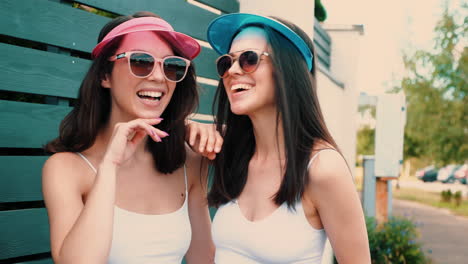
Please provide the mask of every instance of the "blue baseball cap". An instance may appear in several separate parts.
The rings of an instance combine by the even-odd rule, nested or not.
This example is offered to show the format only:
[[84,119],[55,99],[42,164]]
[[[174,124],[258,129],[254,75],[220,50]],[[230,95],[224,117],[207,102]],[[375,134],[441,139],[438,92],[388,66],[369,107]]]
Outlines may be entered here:
[[312,69],[312,61],[313,56],[305,41],[297,34],[287,26],[279,21],[272,18],[253,14],[241,13],[234,13],[223,15],[215,19],[209,24],[207,32],[207,39],[208,41],[215,51],[221,55],[228,53],[232,42],[235,35],[239,33],[239,28],[244,28],[250,25],[254,26],[257,25],[264,25],[270,27],[281,34],[297,47],[297,48],[303,56],[307,64],[309,71]]

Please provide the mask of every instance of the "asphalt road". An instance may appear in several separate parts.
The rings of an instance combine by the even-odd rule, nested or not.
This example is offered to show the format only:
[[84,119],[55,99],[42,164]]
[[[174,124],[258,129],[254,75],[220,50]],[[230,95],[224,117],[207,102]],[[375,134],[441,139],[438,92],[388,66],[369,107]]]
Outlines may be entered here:
[[[421,235],[417,240],[423,244],[423,249],[426,255],[432,259],[434,264],[468,264],[468,218],[453,215],[447,210],[424,205],[414,202],[393,199],[393,214],[408,217],[414,221],[418,226]],[[439,188],[435,185],[430,185],[430,188]]]

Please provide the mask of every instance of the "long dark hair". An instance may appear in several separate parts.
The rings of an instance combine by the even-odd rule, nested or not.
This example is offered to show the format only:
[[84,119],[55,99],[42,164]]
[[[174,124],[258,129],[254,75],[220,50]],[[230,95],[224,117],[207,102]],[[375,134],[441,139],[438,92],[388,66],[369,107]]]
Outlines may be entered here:
[[[301,198],[308,183],[307,166],[313,147],[320,141],[327,142],[331,147],[338,149],[325,124],[317,96],[315,55],[312,70],[308,70],[307,65],[303,57],[296,47],[288,40],[270,27],[262,25],[251,25],[262,28],[265,32],[272,52],[270,57],[272,61],[274,70],[275,96],[277,111],[276,119],[278,132],[279,119],[281,118],[285,144],[286,168],[280,187],[274,198],[275,204],[280,205],[286,202],[289,208],[294,208],[295,203]],[[217,130],[224,135],[224,141],[221,152],[214,163],[215,173],[212,186],[208,196],[209,205],[217,207],[239,197],[246,183],[247,179],[249,162],[254,153],[256,144],[253,132],[253,126],[249,117],[232,113],[222,80],[220,80],[216,94],[213,108],[216,113]],[[292,23],[279,18],[272,17],[286,25],[295,32],[306,42],[314,55],[314,50],[312,42],[305,32]]]
[[[81,152],[92,146],[98,133],[106,124],[109,120],[111,109],[110,89],[106,89],[101,86],[101,81],[107,74],[111,74],[114,64],[107,59],[117,51],[123,38],[119,36],[107,44],[99,56],[94,59],[86,75],[81,84],[78,97],[75,106],[60,124],[59,136],[44,146],[49,153],[64,152]],[[146,147],[152,154],[156,169],[163,173],[170,173],[179,168],[185,163],[186,156],[185,147],[185,118],[195,110],[198,104],[198,95],[195,70],[192,62],[183,81],[177,83],[176,88],[168,105],[162,115],[164,121],[156,127],[171,134],[160,143],[157,143],[148,139]],[[120,16],[110,21],[102,28],[98,38],[98,43],[114,28],[122,23],[135,18],[149,16],[160,17],[150,12],[138,12],[129,16]],[[178,51],[174,50],[175,54],[181,56]]]

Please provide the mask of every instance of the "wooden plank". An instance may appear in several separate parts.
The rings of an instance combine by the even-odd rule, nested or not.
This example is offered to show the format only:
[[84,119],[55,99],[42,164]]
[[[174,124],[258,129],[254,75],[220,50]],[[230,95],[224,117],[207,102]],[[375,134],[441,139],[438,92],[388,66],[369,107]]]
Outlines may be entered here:
[[[65,55],[36,50],[0,43],[0,52],[4,54],[2,60],[0,60],[0,72],[2,72],[2,78],[0,78],[0,89],[3,90],[57,96],[68,98],[76,98],[80,84],[90,64],[91,61]],[[201,55],[194,60],[195,65],[198,75],[207,78],[217,78],[214,62],[218,56],[214,51],[208,48],[203,48]]]
[[149,0],[130,1],[126,0],[80,0],[81,3],[117,14],[126,15],[132,14],[138,11],[150,11],[160,16],[172,25],[175,30],[179,31],[201,40],[206,40],[206,30],[209,23],[218,16],[218,15],[201,8],[188,3],[184,0],[159,1]]
[[[7,148],[41,148],[49,141],[58,136],[58,130],[60,122],[71,109],[70,107],[17,102],[0,100],[0,146]],[[197,112],[205,114],[211,114],[211,109],[212,99],[215,91],[215,87],[202,84],[201,85],[205,90],[200,93],[200,108]]]
[[202,114],[212,115],[213,114],[212,107],[214,97],[217,87],[215,86],[204,84],[199,84],[200,88],[199,106],[196,112]]
[[49,252],[50,250],[49,227],[46,209],[42,208],[38,208],[36,209],[17,210],[7,211],[0,211],[0,229],[2,234],[0,237],[0,259],[4,259],[27,255]]
[[201,3],[202,3],[219,10],[223,12],[224,13],[230,13],[239,12],[240,7],[239,5],[239,1],[235,0],[194,0]]
[[33,261],[21,262],[15,264],[54,264],[53,260],[51,258],[47,258],[48,259],[35,260]]
[[81,81],[91,63],[87,60],[65,55],[42,51],[11,45],[0,43],[0,53],[3,54],[0,63],[0,70],[2,77],[0,80],[0,89],[3,90],[37,94],[56,96],[68,98],[76,98]]
[[13,202],[38,201],[43,200],[41,189],[41,172],[43,164],[48,157],[46,156],[0,156],[0,168],[2,168],[2,174],[0,178],[0,203]]
[[0,146],[10,148],[40,148],[46,143],[54,138],[58,135],[58,128],[60,122],[71,109],[70,107],[46,105],[7,101],[0,100]]
[[196,58],[194,60],[197,75],[203,77],[217,80],[219,78],[216,71],[215,61],[219,56],[215,51],[210,48],[208,48],[202,47],[202,50],[199,56]]
[[8,36],[40,42],[71,49],[90,52],[97,41],[98,33],[102,26],[111,19],[77,9],[67,5],[56,2],[50,1],[24,0],[20,1],[12,0],[1,0],[0,5],[0,33]]

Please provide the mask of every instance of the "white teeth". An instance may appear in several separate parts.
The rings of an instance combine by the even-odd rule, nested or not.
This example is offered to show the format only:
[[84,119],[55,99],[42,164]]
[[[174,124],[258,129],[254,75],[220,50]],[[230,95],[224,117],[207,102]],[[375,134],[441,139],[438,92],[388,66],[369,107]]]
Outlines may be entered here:
[[232,90],[243,89],[248,90],[253,88],[254,87],[248,84],[236,84],[232,86],[231,89]]
[[138,95],[141,96],[146,96],[156,98],[158,98],[162,96],[162,92],[146,91],[142,91],[138,92]]

